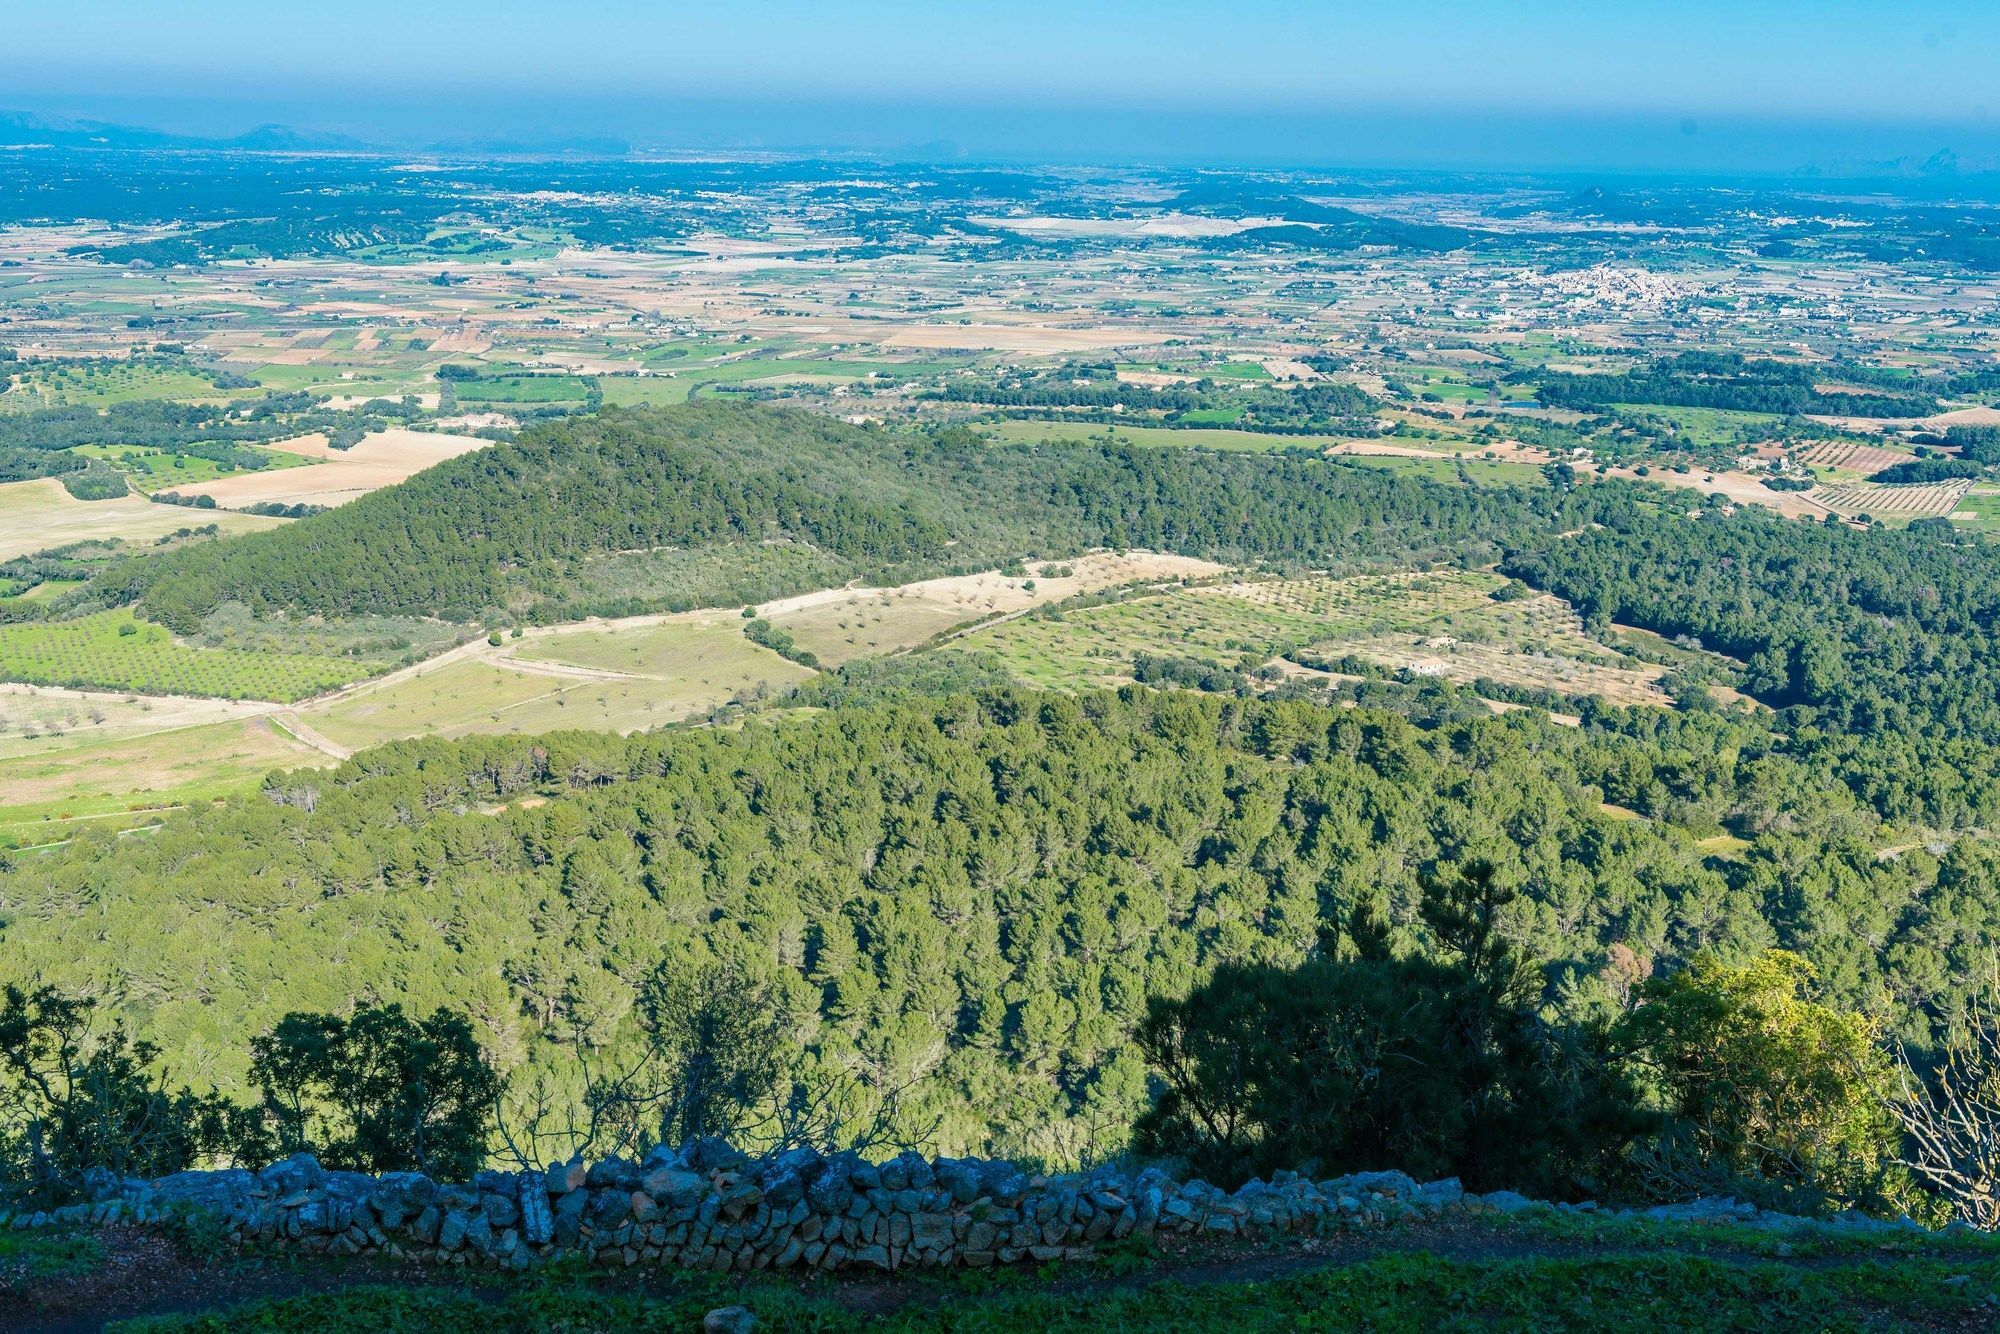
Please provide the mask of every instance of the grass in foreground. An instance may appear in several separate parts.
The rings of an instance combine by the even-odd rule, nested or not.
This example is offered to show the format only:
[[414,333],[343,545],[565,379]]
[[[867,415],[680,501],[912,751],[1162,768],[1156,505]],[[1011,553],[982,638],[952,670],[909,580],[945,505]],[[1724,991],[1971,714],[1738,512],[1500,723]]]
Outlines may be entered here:
[[37,1283],[73,1277],[92,1271],[102,1263],[105,1255],[103,1247],[95,1237],[86,1233],[42,1229],[31,1231],[0,1231],[0,1292],[15,1292]]
[[916,1279],[886,1300],[909,1305],[884,1313],[881,1285],[804,1295],[777,1284],[732,1288],[726,1280],[700,1280],[660,1295],[617,1294],[577,1285],[536,1284],[489,1300],[471,1293],[382,1288],[255,1302],[220,1315],[163,1317],[114,1327],[130,1331],[371,1330],[417,1328],[439,1331],[660,1330],[697,1328],[704,1310],[727,1303],[749,1306],[760,1329],[830,1331],[857,1329],[1032,1331],[1193,1329],[1430,1331],[1447,1329],[1658,1331],[1685,1330],[1839,1330],[1976,1325],[1992,1312],[2000,1261],[1912,1257],[1801,1266],[1680,1254],[1459,1261],[1409,1252],[1257,1282],[1158,1282],[1136,1287],[1081,1286],[1072,1291],[992,1296]]

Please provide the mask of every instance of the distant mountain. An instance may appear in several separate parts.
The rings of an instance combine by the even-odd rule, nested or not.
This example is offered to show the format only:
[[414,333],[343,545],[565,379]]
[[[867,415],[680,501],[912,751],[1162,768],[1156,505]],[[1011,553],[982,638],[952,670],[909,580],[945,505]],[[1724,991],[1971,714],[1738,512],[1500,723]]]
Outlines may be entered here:
[[193,146],[201,141],[165,132],[89,120],[21,112],[0,112],[0,142],[16,144],[46,144],[58,146],[135,148]]
[[361,151],[370,147],[362,141],[342,134],[300,129],[269,123],[239,135],[224,138],[183,135],[159,130],[84,119],[19,112],[0,112],[0,144],[44,144],[58,147],[227,149],[254,151],[303,152]]
[[308,152],[351,152],[368,150],[372,146],[361,140],[338,133],[300,129],[279,124],[266,124],[241,135],[224,140],[213,141],[214,146],[259,151]]

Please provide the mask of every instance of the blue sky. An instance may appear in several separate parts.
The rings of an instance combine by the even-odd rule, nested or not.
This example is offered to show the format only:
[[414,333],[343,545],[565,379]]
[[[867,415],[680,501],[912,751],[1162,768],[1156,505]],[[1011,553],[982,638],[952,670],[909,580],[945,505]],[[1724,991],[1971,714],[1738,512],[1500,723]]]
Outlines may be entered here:
[[671,115],[684,114],[691,139],[726,140],[733,116],[748,142],[821,131],[834,137],[976,140],[990,121],[995,138],[1062,138],[1065,115],[1103,115],[1143,142],[1149,122],[1165,143],[1205,141],[1232,124],[1247,151],[1274,126],[1320,124],[1365,149],[1359,128],[1438,127],[1418,140],[1511,126],[1563,127],[1586,150],[1595,124],[1608,133],[1727,140],[1786,126],[1785,152],[1993,143],[2000,135],[2000,1],[1797,0],[1402,0],[1397,4],[1259,0],[956,0],[713,0],[697,5],[653,0],[342,0],[54,0],[6,5],[0,47],[0,105],[216,129],[272,118],[367,132],[414,132],[429,124],[458,135],[502,121],[510,132],[613,133],[653,144],[672,140]]

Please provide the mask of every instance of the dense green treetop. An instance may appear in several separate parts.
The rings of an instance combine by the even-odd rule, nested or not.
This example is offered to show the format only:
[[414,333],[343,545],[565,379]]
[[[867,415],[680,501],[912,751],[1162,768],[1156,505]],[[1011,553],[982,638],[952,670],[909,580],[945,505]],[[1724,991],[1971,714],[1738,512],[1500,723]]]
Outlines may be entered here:
[[[173,816],[142,840],[80,834],[63,850],[17,858],[0,873],[4,979],[40,979],[92,997],[158,1047],[177,1075],[242,1093],[244,1041],[296,1009],[339,1013],[364,1000],[462,1008],[517,1088],[541,1076],[560,1084],[577,1050],[611,1056],[635,1041],[635,998],[664,960],[733,959],[798,1014],[811,1061],[858,1067],[879,1088],[923,1077],[906,1115],[948,1149],[989,1148],[1070,1162],[1129,1124],[1145,1093],[1130,1035],[1150,996],[1182,996],[1224,961],[1297,965],[1313,948],[1322,923],[1368,897],[1400,940],[1421,939],[1419,877],[1485,858],[1520,892],[1506,931],[1548,965],[1546,1001],[1571,1013],[1609,1012],[1634,974],[1707,949],[1738,957],[1777,943],[1812,956],[1833,995],[1853,1005],[1888,997],[1913,1031],[1953,1003],[1956,981],[2000,935],[1992,854],[1977,842],[1879,859],[1880,824],[1842,789],[1770,749],[1769,734],[1718,715],[1595,712],[1582,730],[1456,705],[1414,715],[1135,689],[1076,697],[1007,690],[768,717],[735,730],[402,742],[364,753],[336,770],[274,778],[264,794]],[[1700,842],[1727,826],[1751,840],[1737,860],[1717,861]],[[1613,819],[1602,800],[1649,817]]]

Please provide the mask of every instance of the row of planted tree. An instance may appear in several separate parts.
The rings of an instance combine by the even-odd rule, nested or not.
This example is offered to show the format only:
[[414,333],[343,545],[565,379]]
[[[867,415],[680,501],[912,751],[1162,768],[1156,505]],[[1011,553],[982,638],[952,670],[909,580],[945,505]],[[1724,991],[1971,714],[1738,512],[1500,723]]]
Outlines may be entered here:
[[[1949,1045],[1920,1059],[1881,1044],[1869,1019],[1818,1002],[1811,966],[1779,950],[1734,962],[1705,957],[1670,975],[1634,978],[1622,1017],[1588,1025],[1549,1020],[1541,969],[1510,945],[1499,928],[1514,894],[1479,864],[1426,886],[1422,910],[1433,948],[1399,955],[1372,904],[1324,926],[1316,955],[1297,968],[1226,964],[1188,997],[1154,999],[1136,1037],[1152,1068],[1151,1104],[1119,1151],[1180,1164],[1222,1184],[1300,1168],[1323,1174],[1386,1169],[1568,1199],[1659,1200],[1728,1193],[1795,1214],[1844,1208],[1994,1229],[2000,1221],[2000,1014],[1988,1000]],[[838,1079],[798,1077],[754,983],[719,963],[685,972],[659,1003],[643,1058],[606,1071],[581,1048],[571,1097],[513,1096],[465,1017],[445,1010],[414,1018],[394,1004],[362,1004],[347,1015],[292,1014],[251,1044],[255,1101],[235,1101],[173,1082],[146,1041],[96,1023],[87,998],[8,987],[0,1001],[0,1179],[15,1202],[58,1203],[77,1195],[92,1168],[147,1178],[199,1166],[260,1166],[305,1150],[335,1168],[374,1173],[409,1170],[461,1182],[492,1162],[520,1170],[720,1136],[770,1152],[803,1147],[882,1153],[922,1137],[898,1111],[908,1089],[855,1090]]]

